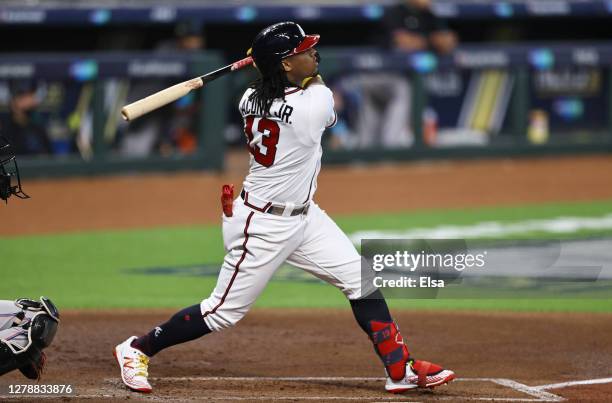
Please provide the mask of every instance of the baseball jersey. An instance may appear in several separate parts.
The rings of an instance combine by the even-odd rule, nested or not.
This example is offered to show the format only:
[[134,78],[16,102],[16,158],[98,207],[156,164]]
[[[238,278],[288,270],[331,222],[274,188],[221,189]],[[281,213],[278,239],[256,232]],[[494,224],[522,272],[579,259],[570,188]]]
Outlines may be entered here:
[[239,104],[239,109],[244,121],[244,130],[250,152],[250,170],[243,183],[244,189],[262,199],[275,203],[292,203],[299,205],[312,200],[317,186],[317,178],[320,168],[322,151],[321,138],[325,129],[334,125],[336,120],[333,97],[330,89],[323,85],[315,84],[303,89],[296,87],[286,89],[285,100],[279,98],[273,101],[269,114],[265,118],[255,102],[248,98],[254,90],[250,88],[246,90]]

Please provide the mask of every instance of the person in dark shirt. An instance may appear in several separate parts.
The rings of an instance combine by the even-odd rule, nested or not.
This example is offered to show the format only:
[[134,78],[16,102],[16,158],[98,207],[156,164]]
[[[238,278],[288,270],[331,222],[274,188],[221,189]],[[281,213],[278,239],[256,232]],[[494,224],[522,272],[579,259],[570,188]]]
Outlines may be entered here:
[[[191,154],[197,151],[198,139],[198,114],[200,107],[200,95],[192,92],[173,103],[159,110],[154,114],[147,115],[128,125],[122,122],[124,130],[118,142],[119,152],[124,155],[134,157],[144,157],[157,153],[162,156],[167,157],[176,154]],[[201,22],[194,20],[182,20],[177,23],[174,32],[174,37],[162,40],[154,49],[157,54],[171,53],[182,54],[203,52],[206,45],[206,40]],[[130,84],[127,103],[143,98],[159,90],[175,84],[176,78],[170,79],[155,79],[133,80]]]
[[[400,148],[409,146],[414,142],[410,121],[412,95],[411,82],[402,72],[364,72],[350,75],[340,80],[337,93],[351,99],[360,99],[360,104],[355,122],[355,132],[353,141],[341,140],[356,148],[380,147],[385,148]],[[381,48],[400,52],[433,51],[440,53],[448,53],[457,46],[457,37],[448,27],[445,21],[432,14],[429,0],[406,0],[401,3],[387,9],[381,27],[384,39]]]
[[407,0],[387,10],[383,22],[386,34],[387,45],[393,49],[403,51],[433,50],[439,53],[447,53],[453,50],[457,44],[457,35],[449,29],[446,21],[434,15],[431,10],[430,0]]
[[7,138],[14,148],[17,155],[51,154],[51,147],[49,139],[40,115],[36,109],[40,102],[35,85],[29,82],[16,82],[11,84],[11,92],[12,98],[10,102],[10,113],[7,118],[3,123],[1,129],[2,134]]

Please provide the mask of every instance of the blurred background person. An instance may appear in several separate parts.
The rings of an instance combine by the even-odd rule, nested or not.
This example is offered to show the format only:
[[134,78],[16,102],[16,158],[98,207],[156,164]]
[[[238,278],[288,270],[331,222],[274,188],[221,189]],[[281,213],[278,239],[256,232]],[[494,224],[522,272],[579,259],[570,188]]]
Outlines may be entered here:
[[[125,126],[126,130],[119,142],[119,152],[124,155],[145,157],[154,153],[166,156],[176,153],[190,154],[196,151],[197,145],[197,118],[200,94],[196,92],[192,92],[153,114],[149,114]],[[177,23],[173,38],[161,40],[156,47],[155,53],[175,53],[198,52],[203,50],[206,42],[203,33],[203,26],[200,21],[184,20]],[[154,80],[148,79],[130,83],[127,103],[140,99],[176,83],[166,80]]]
[[392,49],[402,51],[408,51],[431,50],[443,54],[451,52],[457,45],[458,40],[457,36],[448,26],[445,20],[434,15],[431,10],[431,0],[407,0],[387,10],[383,22],[383,26],[385,34],[385,44]]
[[162,52],[171,52],[175,51],[182,52],[196,52],[200,51],[206,47],[206,39],[204,35],[204,25],[200,21],[192,20],[182,20],[175,25],[173,38],[161,40],[156,47],[155,51]]
[[1,133],[5,136],[14,147],[16,154],[26,155],[39,154],[50,154],[52,150],[50,141],[45,126],[45,122],[43,117],[37,109],[44,95],[40,93],[45,89],[38,89],[35,83],[29,80],[20,80],[11,83],[9,87],[10,91],[9,112],[2,121]]
[[[411,127],[411,86],[409,78],[403,73],[381,71],[353,74],[339,81],[336,88],[346,101],[341,101],[340,105],[350,104],[351,100],[358,105],[358,113],[354,114],[355,140],[348,140],[346,126],[339,126],[343,130],[332,133],[335,138],[330,142],[332,147],[341,148],[364,148],[375,147],[390,148],[407,147],[411,145],[414,138]],[[430,0],[407,0],[386,10],[381,26],[383,34],[378,40],[380,48],[401,52],[432,51],[442,54],[451,52],[457,45],[457,35],[449,29],[445,21],[432,14]]]
[[[162,155],[169,155],[176,151],[182,154],[191,154],[195,152],[197,147],[197,127],[198,123],[197,116],[200,105],[200,93],[196,92],[192,92],[174,103],[167,131],[162,133],[156,146],[157,151]],[[203,30],[203,25],[200,21],[186,20],[178,23],[175,29],[175,39],[171,46],[162,43],[157,50],[167,51],[190,52],[201,52],[206,46],[206,42]]]

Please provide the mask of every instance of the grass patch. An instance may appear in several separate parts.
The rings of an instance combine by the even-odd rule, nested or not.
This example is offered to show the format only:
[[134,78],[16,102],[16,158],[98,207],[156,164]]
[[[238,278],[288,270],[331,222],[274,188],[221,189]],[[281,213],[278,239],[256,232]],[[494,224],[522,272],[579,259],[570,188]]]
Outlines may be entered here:
[[[62,308],[165,307],[178,307],[192,304],[209,295],[216,282],[216,277],[133,274],[130,269],[153,267],[171,267],[221,262],[224,255],[220,227],[183,227],[34,236],[0,237],[0,295],[5,299],[48,295]],[[560,203],[543,205],[476,209],[422,211],[403,213],[337,217],[338,224],[345,231],[423,228],[444,225],[467,225],[485,221],[509,222],[565,216],[597,217],[612,212],[612,201],[582,203]],[[612,301],[603,299],[531,300],[448,300],[391,300],[390,305],[399,309],[485,309],[529,311],[538,310],[612,312]],[[322,284],[272,281],[257,302],[257,307],[348,307],[342,294],[330,286]],[[572,237],[610,234],[612,231],[581,231]]]

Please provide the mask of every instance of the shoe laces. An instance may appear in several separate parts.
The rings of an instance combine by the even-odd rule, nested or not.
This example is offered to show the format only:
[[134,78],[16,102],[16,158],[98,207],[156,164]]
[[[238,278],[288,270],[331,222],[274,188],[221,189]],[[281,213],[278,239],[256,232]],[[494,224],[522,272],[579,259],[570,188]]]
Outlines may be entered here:
[[135,370],[138,371],[134,374],[137,376],[142,376],[146,378],[148,377],[148,370],[149,358],[143,354],[139,354],[138,357],[138,361],[136,365]]

